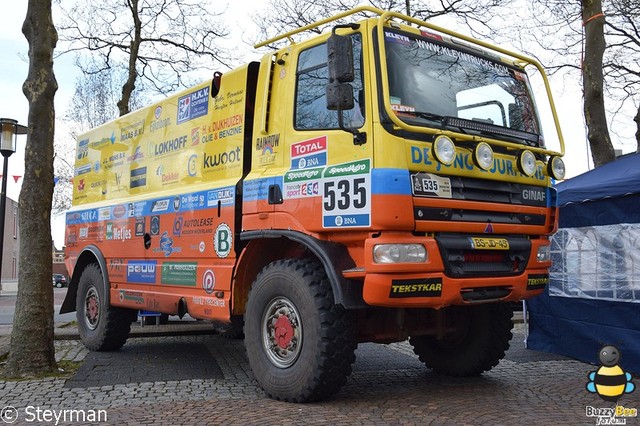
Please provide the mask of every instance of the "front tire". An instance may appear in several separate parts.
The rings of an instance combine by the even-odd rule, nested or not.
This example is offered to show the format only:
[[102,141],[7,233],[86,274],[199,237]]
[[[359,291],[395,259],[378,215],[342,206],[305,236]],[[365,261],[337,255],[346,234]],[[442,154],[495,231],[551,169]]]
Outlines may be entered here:
[[511,306],[505,303],[497,303],[474,306],[456,306],[448,308],[445,318],[445,322],[450,321],[448,326],[454,330],[440,339],[433,336],[412,336],[409,343],[413,346],[414,352],[425,365],[437,372],[460,377],[477,376],[497,365],[504,356],[512,336],[511,331],[513,327]]
[[245,315],[245,345],[250,365],[258,382],[269,396],[276,399],[292,402],[318,401],[333,395],[345,384],[355,358],[356,340],[348,312],[334,302],[332,290],[323,267],[316,260],[302,259],[289,259],[268,264],[257,277],[250,292]]
[[112,307],[108,305],[102,273],[96,264],[89,264],[83,271],[79,279],[76,303],[76,314],[80,338],[87,348],[94,351],[105,351],[116,350],[123,346],[128,337],[132,320],[132,310]]

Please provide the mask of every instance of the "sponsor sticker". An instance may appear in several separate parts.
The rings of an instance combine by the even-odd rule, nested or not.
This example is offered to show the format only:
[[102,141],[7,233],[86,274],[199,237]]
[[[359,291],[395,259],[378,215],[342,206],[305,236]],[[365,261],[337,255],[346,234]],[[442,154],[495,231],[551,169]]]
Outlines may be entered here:
[[141,187],[146,185],[147,171],[147,167],[139,167],[141,168],[132,169],[130,173],[130,188],[134,188]]
[[232,244],[232,235],[230,227],[225,223],[221,223],[217,228],[215,232],[214,241],[214,248],[216,253],[218,257],[222,258],[226,258],[229,254],[231,250]]
[[135,230],[135,235],[138,236],[143,236],[145,233],[145,218],[138,218],[136,219]]
[[439,297],[442,293],[442,280],[439,278],[433,278],[429,279],[392,280],[389,296],[391,298],[424,297]]
[[209,99],[209,87],[207,86],[198,90],[197,90],[179,98],[178,102],[177,123],[179,124],[205,115],[208,113]]
[[156,283],[156,271],[157,261],[153,260],[142,260],[138,261],[134,260],[129,260],[127,263],[127,282],[135,283],[152,284]]
[[214,290],[215,284],[215,275],[213,271],[209,269],[208,269],[204,272],[203,279],[203,283],[202,281],[203,288],[207,294],[212,294]]
[[327,164],[327,136],[322,136],[308,140],[296,143],[291,145],[291,169],[303,169],[324,166]]
[[165,262],[162,264],[161,275],[161,283],[165,284],[187,286],[196,286],[196,280],[197,262]]
[[544,289],[547,284],[549,284],[549,275],[545,274],[541,274],[537,275],[529,275],[527,281],[527,290],[535,290]]

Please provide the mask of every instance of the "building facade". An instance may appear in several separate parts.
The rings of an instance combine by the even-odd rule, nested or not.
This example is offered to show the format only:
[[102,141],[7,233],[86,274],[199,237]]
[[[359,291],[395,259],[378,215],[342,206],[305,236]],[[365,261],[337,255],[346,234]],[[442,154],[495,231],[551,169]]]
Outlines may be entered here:
[[5,210],[4,233],[4,239],[2,248],[2,263],[1,278],[3,281],[8,280],[16,280],[18,276],[19,264],[19,248],[20,244],[19,235],[19,213],[18,202],[7,197]]
[[61,274],[66,276],[64,277],[70,278],[64,261],[65,256],[64,251],[64,246],[62,249],[58,249],[52,244],[52,258],[53,256],[52,272],[55,274]]

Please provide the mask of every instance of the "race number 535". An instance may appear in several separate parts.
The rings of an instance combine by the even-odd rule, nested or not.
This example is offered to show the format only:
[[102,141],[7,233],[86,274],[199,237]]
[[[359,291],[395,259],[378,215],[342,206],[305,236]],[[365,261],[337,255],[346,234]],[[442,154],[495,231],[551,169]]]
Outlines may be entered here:
[[367,197],[366,178],[360,177],[352,180],[346,179],[335,181],[325,181],[324,186],[324,210],[329,211],[337,210],[346,211],[353,207],[355,209],[362,209],[366,207],[367,203]]
[[371,186],[370,159],[327,167],[324,172],[323,188],[323,227],[362,227],[370,226],[371,198]]

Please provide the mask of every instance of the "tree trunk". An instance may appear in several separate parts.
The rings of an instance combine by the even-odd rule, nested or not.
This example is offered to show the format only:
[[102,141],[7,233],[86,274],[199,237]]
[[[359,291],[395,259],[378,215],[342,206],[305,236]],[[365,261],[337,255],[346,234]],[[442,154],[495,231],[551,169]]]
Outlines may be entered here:
[[636,131],[635,135],[637,146],[637,153],[640,153],[640,105],[637,110],[637,114],[634,118],[634,122],[636,123]]
[[11,347],[5,370],[7,377],[22,377],[52,371],[55,367],[53,309],[52,262],[52,245],[50,218],[53,189],[53,147],[55,114],[54,109],[54,97],[58,86],[53,71],[53,52],[57,42],[57,33],[52,21],[51,0],[29,0],[27,14],[22,30],[29,43],[29,73],[22,90],[29,102],[28,131],[25,153],[25,175],[19,199],[20,259],[19,281],[16,308],[11,339]]
[[588,138],[595,167],[598,167],[615,159],[615,155],[608,129],[604,102],[603,89],[604,82],[602,64],[604,51],[606,46],[604,36],[604,26],[605,18],[602,12],[601,0],[582,0],[582,14],[585,36],[585,47],[583,67],[584,113],[588,131]]
[[141,39],[142,24],[138,12],[138,0],[128,0],[127,3],[132,15],[134,26],[134,37],[130,44],[128,71],[128,77],[122,88],[122,97],[117,103],[120,116],[126,115],[129,111],[129,105],[131,96],[135,88],[135,83],[137,76],[136,64],[137,64]]

